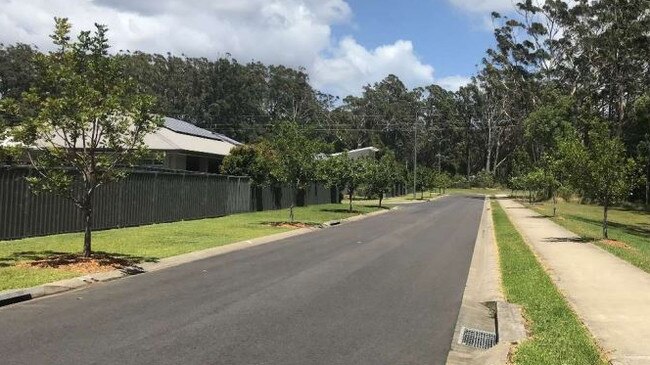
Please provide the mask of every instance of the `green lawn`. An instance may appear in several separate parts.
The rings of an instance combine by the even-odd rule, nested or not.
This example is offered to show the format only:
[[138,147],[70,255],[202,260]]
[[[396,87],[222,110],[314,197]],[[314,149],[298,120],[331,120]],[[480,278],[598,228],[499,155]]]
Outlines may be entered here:
[[497,202],[492,202],[492,208],[501,266],[503,285],[507,300],[522,306],[531,338],[517,346],[512,360],[514,364],[549,365],[561,364],[566,365],[591,365],[606,364],[592,337],[577,317],[541,266],[532,252],[509,220],[506,214]]
[[[608,216],[610,221],[608,230],[610,239],[622,242],[625,245],[607,243],[600,240],[602,236],[602,219],[603,211],[601,206],[573,203],[559,202],[557,216],[551,219],[587,240],[592,241],[599,246],[640,268],[645,271],[650,273],[650,212],[617,208],[610,209]],[[552,202],[531,205],[534,210],[548,216],[552,215]]]
[[[269,222],[283,222],[288,220],[288,209],[277,211],[269,211],[237,214],[223,217],[109,230],[93,232],[93,250],[125,258],[136,262],[147,261],[154,261],[158,259],[262,236],[287,231],[293,228],[270,226]],[[83,233],[73,233],[6,241],[0,241],[0,290],[32,286],[80,275],[63,269],[25,267],[22,263],[56,254],[81,252],[83,237]],[[327,204],[295,208],[296,221],[312,224],[318,224],[326,221],[346,218],[358,214],[371,212],[378,209],[370,206],[355,206],[352,213],[348,212],[346,204]]]

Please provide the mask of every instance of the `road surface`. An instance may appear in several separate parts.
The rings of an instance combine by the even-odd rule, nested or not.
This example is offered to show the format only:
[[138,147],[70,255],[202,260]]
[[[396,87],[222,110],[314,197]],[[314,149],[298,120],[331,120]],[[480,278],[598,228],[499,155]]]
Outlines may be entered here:
[[394,212],[168,269],[92,286],[86,289],[0,308],[0,364],[202,364],[353,365],[444,364],[461,302],[483,204],[482,198],[446,197],[433,202],[405,206]]

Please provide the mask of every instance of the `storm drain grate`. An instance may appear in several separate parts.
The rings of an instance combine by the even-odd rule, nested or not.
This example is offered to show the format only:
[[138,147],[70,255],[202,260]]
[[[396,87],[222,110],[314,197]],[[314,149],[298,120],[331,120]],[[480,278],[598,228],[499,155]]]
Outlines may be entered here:
[[467,346],[484,349],[488,349],[494,346],[497,342],[497,338],[495,333],[474,329],[467,328],[463,327],[461,330],[460,343]]

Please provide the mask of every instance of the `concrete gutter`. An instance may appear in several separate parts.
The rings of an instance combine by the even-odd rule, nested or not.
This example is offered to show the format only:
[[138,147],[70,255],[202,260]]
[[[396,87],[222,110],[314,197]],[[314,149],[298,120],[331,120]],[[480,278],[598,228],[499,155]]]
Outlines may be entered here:
[[[524,323],[520,308],[505,301],[501,283],[498,252],[494,230],[489,199],[485,198],[484,206],[461,306],[449,354],[446,365],[474,364],[479,365],[497,365],[506,364],[511,347],[526,338]],[[463,327],[496,333],[498,341],[495,346],[487,350],[469,347],[461,344],[461,331]]]
[[337,221],[338,223],[327,222],[319,227],[302,228],[224,245],[161,259],[156,262],[146,262],[139,265],[122,269],[99,273],[95,273],[45,284],[28,288],[0,291],[0,307],[33,299],[77,289],[81,289],[98,282],[105,282],[144,273],[156,271],[204,259],[269,243],[288,238],[306,234],[333,226],[340,225],[387,213],[399,208],[395,208],[377,211],[366,214],[362,214]]

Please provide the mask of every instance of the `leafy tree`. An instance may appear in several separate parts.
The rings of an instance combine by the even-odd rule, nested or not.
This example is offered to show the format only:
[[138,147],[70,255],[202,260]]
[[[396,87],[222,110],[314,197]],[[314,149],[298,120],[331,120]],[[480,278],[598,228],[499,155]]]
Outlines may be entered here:
[[387,153],[382,156],[380,160],[370,159],[364,160],[365,165],[363,169],[365,173],[363,180],[370,195],[377,196],[379,200],[379,207],[382,207],[382,202],[386,191],[397,184],[401,179],[401,175],[400,166],[392,153]]
[[290,221],[294,222],[294,214],[293,210],[296,204],[297,193],[301,190],[303,191],[307,186],[316,176],[316,156],[321,146],[312,138],[295,122],[281,122],[275,126],[274,134],[269,138],[268,142],[274,154],[271,163],[271,175],[274,180],[280,183],[284,183],[291,187],[293,192],[292,197],[292,203],[290,207]]
[[107,27],[98,24],[94,33],[82,31],[75,42],[70,40],[70,24],[66,18],[55,18],[56,26],[52,36],[56,49],[48,54],[37,54],[35,60],[38,76],[33,86],[18,99],[7,98],[3,100],[3,109],[13,115],[21,124],[12,131],[15,140],[30,148],[26,151],[38,174],[28,179],[34,190],[54,192],[72,200],[83,213],[85,229],[83,254],[87,257],[91,255],[91,242],[94,193],[99,186],[124,177],[127,171],[122,167],[133,164],[146,153],[143,141],[145,135],[155,130],[162,120],[150,112],[154,102],[153,97],[140,93],[134,82],[125,75],[123,65],[116,59],[108,56]]
[[366,169],[370,165],[365,163],[364,159],[352,159],[345,153],[330,157],[322,161],[320,165],[320,178],[325,181],[328,186],[341,188],[346,190],[349,198],[349,211],[351,212],[353,208],[353,200],[354,194],[358,187],[364,182],[367,177]]
[[645,182],[644,201],[647,208],[650,204],[650,92],[648,92],[636,100],[634,107],[634,116],[635,122],[634,134],[638,139],[630,141],[632,143],[636,143],[636,149],[637,159],[640,165],[644,167],[644,177]]
[[38,53],[37,50],[26,44],[16,43],[18,44],[6,46],[0,43],[0,98],[18,98],[23,92],[28,90],[35,81],[37,76],[35,61],[35,57]]
[[446,193],[446,189],[450,187],[453,183],[453,179],[449,173],[442,171],[444,172],[437,173],[433,176],[435,176],[434,183],[435,181],[435,187],[439,189],[439,192],[443,194]]
[[580,177],[583,191],[595,198],[603,205],[603,221],[602,232],[603,238],[608,238],[608,210],[614,204],[627,197],[635,183],[635,174],[636,170],[634,161],[626,157],[625,148],[621,140],[617,138],[610,138],[609,133],[601,130],[590,133],[590,145],[587,149],[589,159],[581,162],[585,171]]
[[6,141],[8,132],[8,128],[6,124],[3,120],[4,119],[0,118],[0,164],[2,164],[5,160],[7,156],[7,147],[4,142]]
[[416,191],[420,191],[421,195],[420,199],[424,199],[424,194],[425,190],[434,188],[434,186],[432,177],[434,176],[434,171],[426,166],[418,166],[416,173]]
[[494,187],[495,183],[494,175],[488,171],[482,170],[475,177],[473,181],[473,186],[481,188],[490,188]]
[[553,216],[556,216],[557,206],[557,199],[559,191],[563,189],[568,189],[580,183],[580,164],[587,160],[584,150],[574,134],[573,136],[561,138],[557,143],[557,148],[550,153],[545,155],[542,162],[543,179],[542,181],[547,193],[551,198],[553,202]]
[[275,157],[275,153],[270,147],[268,141],[262,141],[258,143],[250,145],[241,145],[234,148],[230,151],[230,154],[225,157],[221,166],[221,173],[234,176],[246,176],[250,177],[253,185],[257,187],[268,186],[272,181],[271,170],[273,161]]
[[547,177],[544,172],[541,168],[536,168],[523,176],[521,181],[524,188],[528,191],[528,195],[529,203],[532,203],[534,197],[533,193],[537,194],[540,191],[546,186],[545,182]]
[[508,181],[508,188],[512,190],[512,194],[514,195],[518,191],[526,190],[526,186],[525,175],[514,175],[516,176],[511,176],[509,180]]
[[557,142],[574,131],[571,122],[571,115],[574,105],[572,97],[558,95],[554,93],[547,97],[551,100],[541,104],[532,112],[527,117],[524,121],[525,136],[530,145],[534,161],[539,161],[544,154],[553,153],[557,146]]

